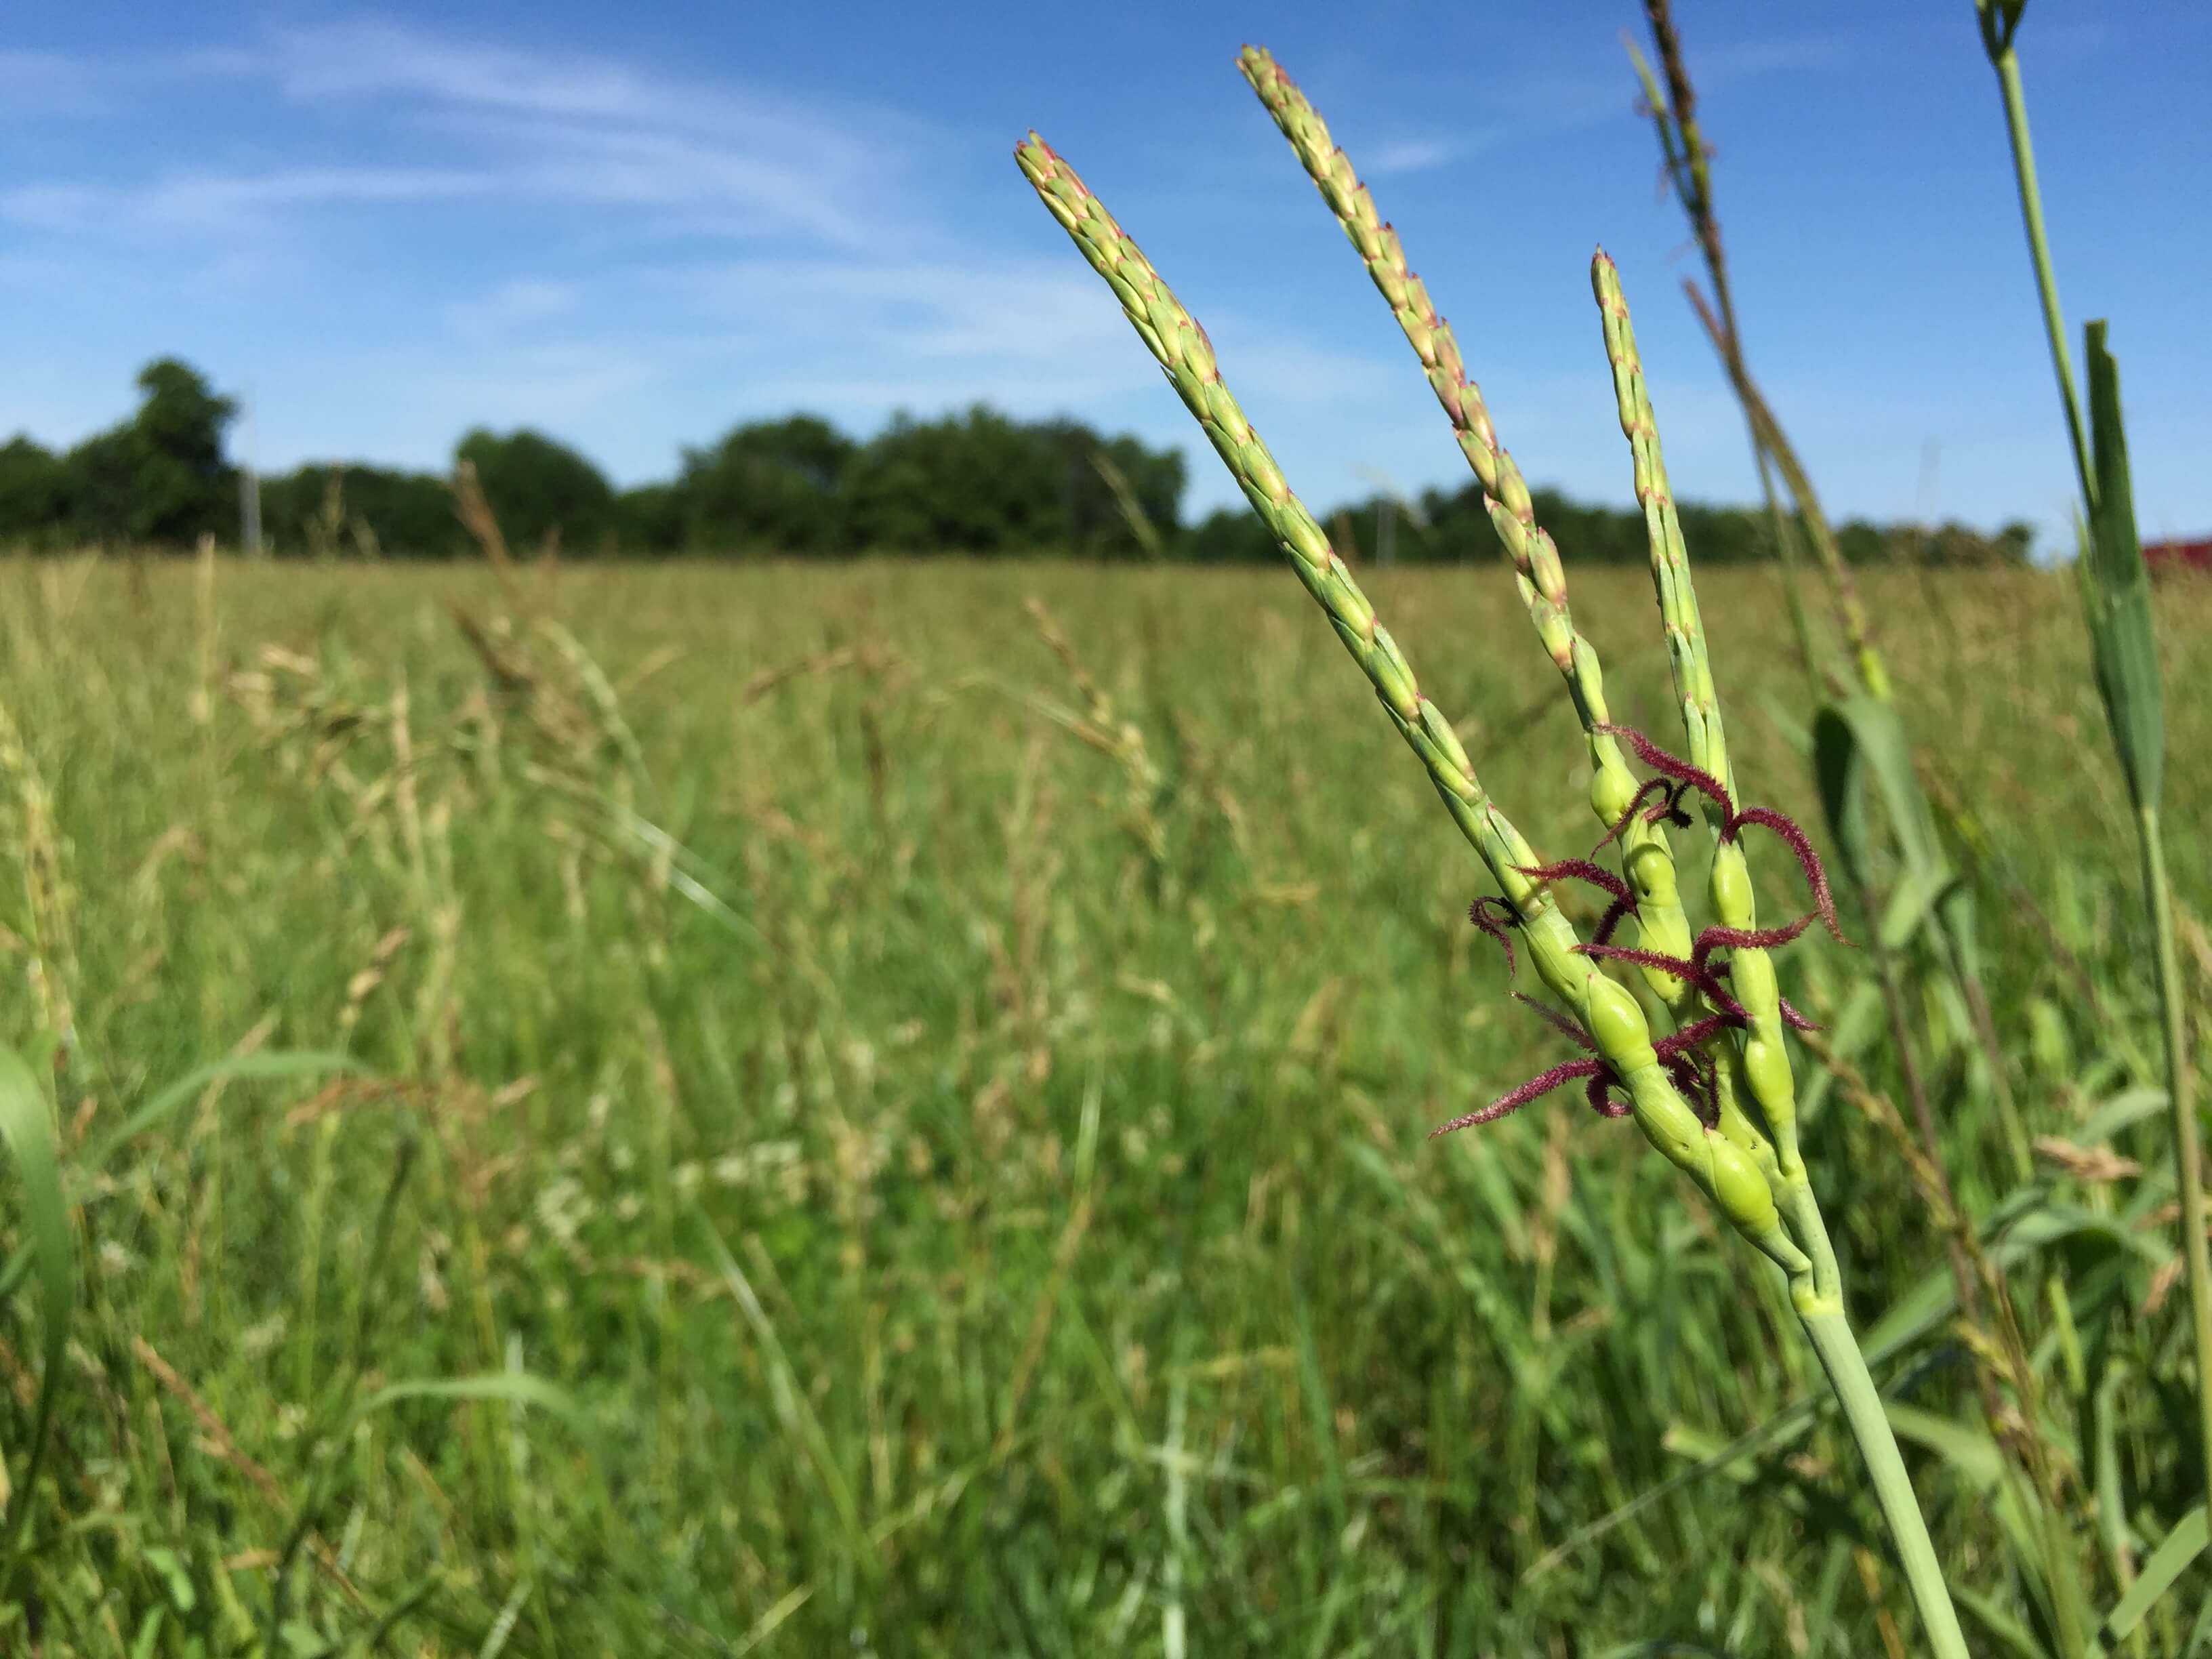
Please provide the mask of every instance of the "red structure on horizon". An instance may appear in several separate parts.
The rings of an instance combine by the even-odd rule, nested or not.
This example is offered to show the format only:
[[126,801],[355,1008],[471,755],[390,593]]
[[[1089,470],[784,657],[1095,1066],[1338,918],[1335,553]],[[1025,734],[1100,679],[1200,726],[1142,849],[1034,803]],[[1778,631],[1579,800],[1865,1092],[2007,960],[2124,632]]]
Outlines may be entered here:
[[2212,538],[2192,540],[2172,539],[2144,544],[2142,550],[2147,567],[2153,573],[2186,570],[2212,574]]

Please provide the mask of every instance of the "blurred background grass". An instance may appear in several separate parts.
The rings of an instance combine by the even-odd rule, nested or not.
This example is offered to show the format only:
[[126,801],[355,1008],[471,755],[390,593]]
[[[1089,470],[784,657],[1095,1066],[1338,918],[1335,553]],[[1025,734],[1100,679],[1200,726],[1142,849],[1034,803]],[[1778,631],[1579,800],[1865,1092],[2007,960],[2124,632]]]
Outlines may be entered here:
[[[1011,563],[390,568],[15,559],[0,566],[1,812],[0,1000],[9,1030],[54,1029],[64,1154],[81,1171],[86,1285],[21,1613],[54,1653],[228,1654],[272,1624],[286,1652],[1604,1652],[1658,1636],[1745,1653],[1880,1651],[1905,1607],[1843,1443],[1814,1435],[1729,1467],[1584,1543],[1576,1532],[1819,1385],[1784,1304],[1633,1134],[1564,1100],[1433,1146],[1425,1130],[1536,1068],[1555,1044],[1505,998],[1503,963],[1464,918],[1482,877],[1297,585],[1280,571],[1132,571]],[[2156,1067],[2150,965],[2134,934],[2129,824],[2066,572],[1895,570],[1863,576],[1913,733],[1983,904],[1995,1013],[2031,1132],[2059,1138]],[[1504,805],[1547,854],[1584,846],[1583,745],[1498,571],[1363,571],[1363,580]],[[1700,585],[1747,793],[1818,823],[1800,725],[1807,703],[1771,570],[1726,569]],[[1863,1325],[1943,1262],[1893,1142],[1841,1093],[1814,1091],[1807,1139]],[[2161,589],[2172,757],[2166,812],[2194,1005],[2204,1007],[2210,592],[2183,581]],[[1574,580],[1619,714],[1663,730],[1668,674],[1642,573],[1591,567]],[[1967,1044],[1930,1065],[1959,1198],[1979,1214],[2014,1184]],[[2002,1601],[1997,1523],[1968,1479],[1914,1450],[1947,1570]],[[226,1054],[342,1051],[360,1068],[215,1081],[91,1170],[85,1158],[164,1085]],[[578,1403],[576,1420],[500,1396],[353,1407],[384,1384],[495,1372],[550,1378]],[[0,1424],[28,1435],[39,1322],[24,1297],[0,1310]],[[1859,967],[1811,938],[1784,960],[1785,994],[1820,1018]],[[1970,1395],[1964,1364],[1936,1342],[1909,1390],[1937,1413]],[[2142,1302],[2161,1295],[2151,1259],[2094,1239],[2091,1251]],[[2051,1174],[2083,1206],[2113,1207],[2096,1169]]]

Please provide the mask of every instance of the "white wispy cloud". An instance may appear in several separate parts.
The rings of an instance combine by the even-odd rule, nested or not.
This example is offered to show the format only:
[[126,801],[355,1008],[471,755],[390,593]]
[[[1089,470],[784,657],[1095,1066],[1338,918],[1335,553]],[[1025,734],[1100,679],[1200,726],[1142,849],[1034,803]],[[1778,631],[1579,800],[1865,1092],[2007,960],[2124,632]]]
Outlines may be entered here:
[[[1153,433],[1189,445],[1182,421],[1109,295],[1064,248],[1001,245],[930,189],[967,142],[899,111],[647,70],[611,58],[471,42],[385,22],[281,30],[170,61],[167,94],[179,108],[254,107],[263,116],[235,129],[179,120],[173,145],[109,148],[82,176],[27,179],[0,191],[0,221],[72,258],[174,272],[177,289],[207,294],[215,268],[286,301],[327,278],[333,292],[362,292],[386,258],[405,279],[367,337],[304,340],[300,378],[346,385],[345,407],[265,404],[264,460],[342,447],[340,425],[382,453],[417,455],[477,421],[568,430],[630,477],[666,465],[671,408],[709,408],[711,422],[805,406],[850,424],[981,401],[1029,415],[1134,402]],[[1297,318],[1271,321],[1218,307],[1208,320],[1255,410],[1312,410],[1364,395],[1395,368],[1305,338]],[[81,70],[88,88],[144,87],[156,69],[145,61]],[[406,333],[406,302],[420,297],[428,325]],[[1397,163],[1427,164],[1410,141]],[[696,441],[697,416],[672,422]]]
[[1451,161],[1459,152],[1458,146],[1448,140],[1419,137],[1386,143],[1377,147],[1363,164],[1373,177],[1396,176],[1430,169]]
[[[395,159],[325,166],[212,167],[177,156],[147,176],[33,180],[0,195],[0,215],[31,228],[139,228],[225,229],[281,226],[288,211],[340,204],[401,205],[475,196],[562,208],[581,204],[678,216],[736,237],[789,232],[849,248],[864,242],[886,198],[869,192],[911,148],[917,125],[893,112],[830,108],[735,82],[696,86],[602,59],[459,44],[392,25],[361,23],[280,32],[252,46],[197,50],[165,65],[174,84],[221,78],[264,86],[302,123],[353,108],[376,115],[381,149],[434,152],[447,159],[436,167]],[[42,88],[45,98],[115,111],[119,92],[143,88],[160,70],[144,60],[112,64],[15,52],[0,55],[0,96]]]
[[580,307],[582,294],[576,284],[537,278],[518,278],[500,282],[479,296],[449,303],[443,313],[448,326],[459,337],[471,340],[501,337],[522,329],[574,314]]

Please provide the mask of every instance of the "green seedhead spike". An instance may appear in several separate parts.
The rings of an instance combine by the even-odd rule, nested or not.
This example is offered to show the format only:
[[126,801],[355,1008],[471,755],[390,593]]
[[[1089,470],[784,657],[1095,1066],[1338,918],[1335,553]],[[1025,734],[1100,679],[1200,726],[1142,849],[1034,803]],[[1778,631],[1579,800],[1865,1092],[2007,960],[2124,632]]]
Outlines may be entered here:
[[1136,246],[1062,158],[1033,132],[1017,149],[1017,160],[1043,202],[1115,294],[1139,333],[1371,684],[1459,824],[1519,914],[1531,956],[1545,983],[1579,1016],[1630,1095],[1634,1118],[1648,1140],[1692,1179],[1747,1239],[1792,1276],[1802,1278],[1812,1266],[1780,1222],[1773,1185],[1759,1160],[1728,1136],[1704,1126],[1658,1061],[1648,1024],[1632,995],[1576,950],[1581,940],[1550,896],[1522,870],[1539,866],[1527,842],[1485,793],[1450,726],[1419,690],[1412,668],[1229,392],[1206,337]]
[[[1370,191],[1306,95],[1263,48],[1247,46],[1237,65],[1300,159],[1413,349],[1485,494],[1486,512],[1515,570],[1516,587],[1546,653],[1563,676],[1585,735],[1593,770],[1589,799],[1594,813],[1610,830],[1635,785],[1617,741],[1602,728],[1611,724],[1598,654],[1575,628],[1563,565],[1553,538],[1538,525],[1525,477],[1498,440],[1480,390],[1466,373],[1455,337],[1410,268],[1398,233],[1381,220]],[[1688,953],[1690,933],[1663,830],[1639,822],[1623,834],[1623,870],[1638,890],[1637,923],[1643,947],[1678,957]],[[1661,969],[1642,969],[1647,981],[1679,1018],[1691,1006],[1689,987]]]

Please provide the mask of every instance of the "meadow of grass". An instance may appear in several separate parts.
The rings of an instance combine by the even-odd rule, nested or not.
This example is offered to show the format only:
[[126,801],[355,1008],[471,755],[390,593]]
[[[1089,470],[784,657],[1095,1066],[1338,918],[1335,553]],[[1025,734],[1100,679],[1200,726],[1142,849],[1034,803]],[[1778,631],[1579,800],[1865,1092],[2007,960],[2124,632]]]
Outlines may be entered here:
[[[1632,1131],[1559,1100],[1441,1143],[1425,1132],[1557,1056],[1465,914],[1483,873],[1287,574],[936,562],[490,570],[45,560],[0,567],[0,1002],[9,1033],[63,1030],[55,1086],[83,1283],[7,1638],[51,1653],[1881,1653],[1908,1605],[1849,1449],[1829,1417],[1583,1538],[1583,1529],[1822,1385],[1781,1291]],[[2129,816],[2064,573],[1893,571],[1864,579],[1905,714],[1981,908],[1993,1012],[2027,1130],[2069,1143],[2102,1106],[2159,1075],[2152,972],[2137,932]],[[1530,840],[1556,853],[1588,846],[1583,747],[1502,574],[1490,564],[1362,577]],[[2113,1182],[2149,1127],[2044,1159],[2049,1192],[2110,1222],[2066,1245],[2069,1274],[2118,1276],[2152,1406],[2101,1444],[2110,1401],[2066,1395],[2080,1364],[2051,1361],[2058,1432],[2130,1516],[2185,1510],[2198,1476],[2143,1424],[2191,1421],[2174,1370],[2171,1218]],[[1806,1061],[1806,1141],[1863,1328],[1944,1275],[1943,1244],[1884,1117],[1891,1063],[1872,1041],[1842,1089]],[[2000,1511],[1942,1427],[1972,1417],[1969,1370],[1938,1316],[1884,1367],[1948,1574],[1966,1591],[2014,1606]],[[1709,571],[1700,597],[1729,685],[1738,772],[1812,825],[1805,693],[1771,572]],[[2206,1006],[2212,595],[2175,583],[2160,595],[2172,696],[2166,817],[2192,1000]],[[1603,653],[1616,715],[1661,728],[1670,695],[1645,572],[1579,569],[1576,617]],[[1928,1067],[1952,1184],[1976,1215],[2017,1186],[1978,1048],[1963,1041]],[[22,1291],[0,1308],[0,1421],[19,1472],[45,1333]],[[1830,1018],[1864,963],[1809,937],[1782,962],[1790,998]],[[214,1080],[132,1118],[211,1060],[310,1052]],[[2185,1628],[2207,1587],[2203,1565],[2172,1593]]]

